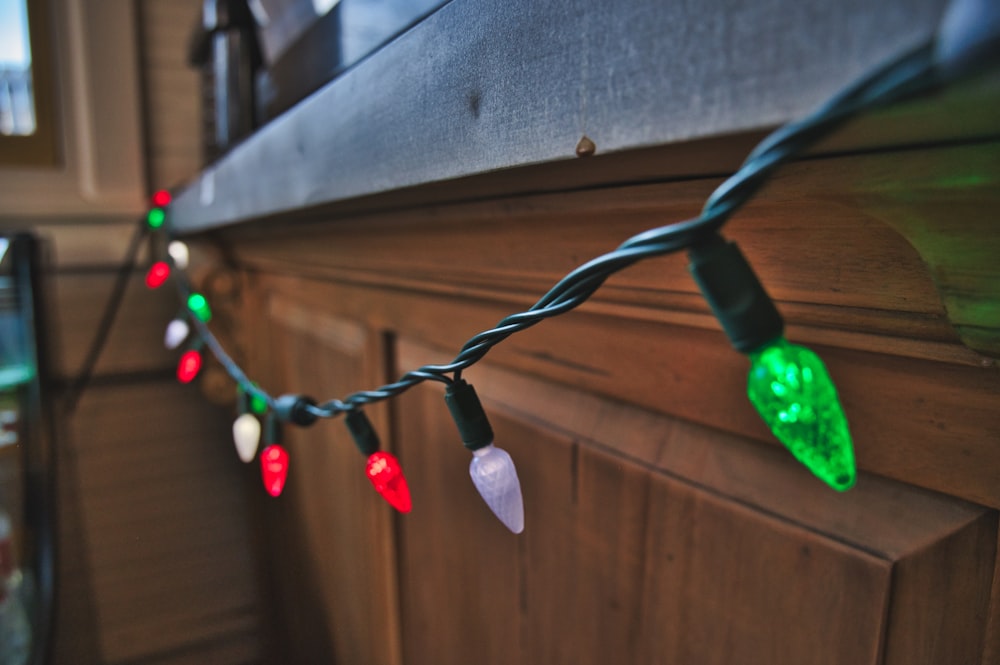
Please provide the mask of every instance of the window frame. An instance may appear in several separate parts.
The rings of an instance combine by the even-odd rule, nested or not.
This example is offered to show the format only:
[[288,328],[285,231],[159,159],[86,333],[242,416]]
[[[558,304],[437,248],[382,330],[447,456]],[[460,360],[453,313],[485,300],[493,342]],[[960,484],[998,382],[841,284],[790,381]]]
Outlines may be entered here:
[[0,134],[0,167],[53,167],[61,165],[57,143],[54,96],[52,27],[49,0],[25,0],[32,61],[31,66],[32,86],[36,128],[30,136],[9,136]]

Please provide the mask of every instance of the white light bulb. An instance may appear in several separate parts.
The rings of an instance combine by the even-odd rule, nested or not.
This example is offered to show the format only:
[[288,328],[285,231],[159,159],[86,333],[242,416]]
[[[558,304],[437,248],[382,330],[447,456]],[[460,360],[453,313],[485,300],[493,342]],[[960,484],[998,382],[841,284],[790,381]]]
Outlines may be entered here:
[[524,526],[523,502],[517,473],[512,459],[506,451],[490,444],[473,451],[474,456],[470,465],[470,474],[477,489],[494,514],[514,533],[522,533]]
[[186,244],[180,241],[175,240],[170,242],[167,249],[169,255],[172,259],[175,266],[181,270],[186,269],[189,263],[189,250]]
[[235,446],[240,459],[245,463],[253,461],[259,445],[261,434],[261,426],[259,421],[253,414],[244,413],[233,422],[233,434]]
[[175,349],[188,337],[190,330],[188,323],[181,319],[174,319],[167,326],[164,338],[164,343],[167,349]]

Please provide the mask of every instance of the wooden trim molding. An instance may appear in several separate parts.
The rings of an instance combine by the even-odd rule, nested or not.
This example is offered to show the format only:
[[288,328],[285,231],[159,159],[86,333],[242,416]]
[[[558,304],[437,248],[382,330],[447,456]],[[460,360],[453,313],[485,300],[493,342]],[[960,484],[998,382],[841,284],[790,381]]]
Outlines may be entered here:
[[[783,312],[791,334],[806,342],[981,367],[993,367],[1000,352],[1000,308],[996,307],[1000,278],[1000,238],[992,228],[991,212],[1000,204],[1000,142],[988,142],[801,161],[784,168],[766,190],[732,220],[725,233],[738,240]],[[417,206],[371,214],[342,214],[329,223],[242,226],[228,230],[238,260],[263,271],[306,275],[380,287],[395,287],[506,302],[511,309],[525,307],[573,267],[612,248],[634,233],[694,214],[719,180],[711,178],[498,199],[476,203]],[[682,255],[639,263],[610,280],[584,307],[588,311],[715,330],[717,325],[687,274]]]

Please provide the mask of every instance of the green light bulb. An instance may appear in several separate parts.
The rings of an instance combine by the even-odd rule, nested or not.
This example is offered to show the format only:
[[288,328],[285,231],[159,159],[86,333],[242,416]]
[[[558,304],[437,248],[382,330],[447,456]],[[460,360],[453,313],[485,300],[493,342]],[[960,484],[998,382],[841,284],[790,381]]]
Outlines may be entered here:
[[[256,393],[248,392],[249,396],[249,404],[251,412],[258,415],[262,415],[266,413],[268,409],[268,404],[266,399],[262,396]],[[251,384],[256,388],[259,388],[258,384],[255,382]]]
[[164,223],[166,215],[164,210],[161,208],[152,208],[147,215],[147,223],[150,228],[157,229],[161,227]]
[[779,339],[749,354],[752,363],[748,380],[748,397],[774,434],[801,463],[834,489],[844,491],[853,486],[857,477],[852,444],[847,421],[839,401],[835,387],[819,357],[812,350]]
[[192,293],[187,300],[188,309],[200,320],[207,323],[211,318],[211,311],[206,299],[204,296],[198,293]]

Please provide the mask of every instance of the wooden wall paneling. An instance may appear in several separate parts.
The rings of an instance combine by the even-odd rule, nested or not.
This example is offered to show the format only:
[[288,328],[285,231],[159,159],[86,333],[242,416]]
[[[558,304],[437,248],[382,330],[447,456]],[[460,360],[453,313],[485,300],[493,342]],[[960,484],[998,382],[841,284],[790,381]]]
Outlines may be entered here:
[[1000,145],[990,142],[967,148],[937,153],[933,160],[919,155],[892,166],[888,159],[868,161],[855,175],[858,207],[900,232],[918,251],[935,283],[951,322],[967,345],[994,358],[1000,358],[1000,308],[997,303],[1000,292],[1000,271],[995,257],[1000,253],[1000,239],[991,210],[995,210],[1000,202]]
[[[996,633],[986,633],[997,538],[996,513],[916,486],[997,508],[995,441],[1000,434],[1000,385],[995,362],[960,345],[912,227],[901,236],[897,222],[908,210],[901,182],[912,182],[925,209],[968,198],[955,222],[957,234],[980,228],[989,181],[950,187],[934,163],[988,165],[993,147],[985,144],[804,161],[790,166],[730,227],[789,320],[789,338],[813,345],[831,368],[852,424],[862,478],[845,496],[830,492],[795,462],[765,429],[745,399],[746,360],[730,349],[677,256],[643,263],[616,276],[581,310],[518,335],[492,351],[489,363],[469,372],[495,416],[494,425],[520,466],[528,510],[528,534],[514,540],[489,513],[466,478],[468,461],[436,387],[422,387],[392,402],[393,441],[411,481],[415,510],[397,521],[402,655],[406,663],[565,661],[594,662],[928,662],[989,660]],[[326,398],[377,385],[387,377],[372,371],[339,384],[327,366],[358,375],[350,328],[395,332],[401,341],[394,373],[451,358],[467,337],[531,302],[562,273],[634,232],[693,213],[716,181],[693,180],[355,215],[324,225],[235,229],[224,236],[252,280],[271,332],[254,334],[251,368],[269,354],[258,376]],[[301,561],[333,550],[330,538],[309,533],[341,520],[301,499],[297,511],[269,510],[268,524],[284,531]],[[299,485],[320,487],[328,461],[310,448],[329,435],[295,430],[293,446],[316,459]],[[340,582],[314,585],[323,621],[331,621],[326,605]],[[337,579],[314,561],[306,579]],[[899,175],[885,186],[865,172]],[[386,358],[381,346],[368,357]]]
[[[993,578],[990,591],[990,599],[985,636],[983,642],[983,652],[982,661],[983,665],[1000,665],[1000,555],[994,562]],[[996,551],[1000,554],[1000,543],[996,543]]]
[[[942,502],[937,494],[881,479],[870,483],[871,476],[864,473],[849,494],[859,505],[877,505],[879,510],[843,512],[843,494],[829,490],[779,446],[764,446],[744,435],[733,434],[688,420],[673,418],[621,401],[540,380],[529,374],[487,363],[473,369],[477,381],[489,386],[489,398],[501,409],[521,419],[537,418],[538,405],[544,405],[544,420],[548,426],[576,440],[595,442],[615,453],[673,478],[684,478],[713,490],[739,503],[755,506],[767,514],[779,514],[799,524],[823,523],[827,531],[843,542],[864,543],[871,549],[898,558],[916,543],[925,542],[920,537],[931,523],[936,530],[947,531],[948,525],[967,522],[982,512],[962,502]],[[885,529],[882,523],[890,515],[916,517],[896,521],[891,529]],[[714,445],[704,445],[706,438]]]
[[[259,461],[252,462],[253,479],[248,483],[249,492],[255,503],[258,520],[258,545],[264,552],[261,562],[268,610],[266,623],[271,633],[270,658],[277,661],[300,662],[335,662],[327,598],[319,582],[318,561],[310,548],[308,528],[299,505],[300,492],[291,490],[304,460],[296,453],[291,459],[286,491],[276,499],[268,496],[261,486]],[[246,369],[273,394],[280,394],[289,381],[287,376],[293,339],[289,331],[267,315],[267,292],[254,291],[252,298],[254,309],[247,320],[254,328],[249,341],[253,363]],[[310,433],[293,429],[283,429],[283,443]],[[320,527],[327,533],[330,524]]]
[[[105,347],[95,368],[95,375],[123,374],[166,370],[176,365],[176,353],[165,349],[162,343],[165,327],[180,308],[172,285],[150,291],[143,282],[143,272],[137,270],[131,277],[119,312]],[[80,372],[117,276],[112,271],[58,272],[52,284],[54,341],[57,345],[54,371],[63,378],[73,378]]]
[[[117,663],[139,658],[168,662],[200,648],[220,650],[228,640],[241,644],[233,661],[221,655],[215,662],[245,662],[247,652],[260,653],[256,588],[250,565],[245,507],[234,499],[232,475],[203,455],[195,466],[179,469],[182,454],[196,454],[199,445],[218,443],[220,413],[208,411],[193,387],[180,391],[171,377],[177,355],[162,348],[163,328],[179,307],[171,288],[150,292],[142,283],[142,267],[133,273],[107,345],[96,368],[95,378],[74,414],[58,413],[60,470],[57,622],[53,657],[55,663]],[[49,307],[53,333],[55,369],[65,381],[76,376],[88,351],[137,220],[113,218],[36,219],[30,226],[50,241]],[[139,266],[148,262],[145,244],[140,251]]]
[[[1000,433],[1000,385],[996,368],[909,359],[888,355],[816,346],[835,379],[852,428],[860,468],[994,507],[1000,507],[1000,498],[995,481],[995,445]],[[723,334],[691,327],[591,314],[585,305],[581,311],[551,320],[510,338],[491,353],[491,360],[517,370],[670,415],[779,446],[745,398],[747,360],[732,349]],[[266,274],[261,280],[278,295],[297,298],[314,308],[334,307],[347,315],[372,320],[382,327],[404,331],[408,338],[434,347],[434,356],[417,359],[417,364],[449,361],[469,335],[492,326],[511,309],[480,298],[416,297],[412,294],[345,285],[320,288],[315,281]]]
[[76,469],[103,663],[116,663],[148,658],[170,662],[171,655],[220,644],[241,636],[244,652],[257,642],[259,602],[252,580],[252,552],[248,549],[247,518],[239,499],[238,484],[226,419],[190,386],[152,382],[90,388],[72,425],[71,443]]
[[[263,599],[263,620],[260,628],[265,644],[263,662],[304,662],[311,656],[330,661],[332,650],[326,631],[326,619],[322,598],[316,585],[301,584],[296,580],[315,578],[312,570],[298,553],[305,551],[303,527],[293,506],[288,504],[291,494],[272,499],[262,488],[259,463],[257,459],[243,468],[244,494],[252,516],[253,546],[258,553],[256,571]],[[235,326],[232,352],[245,363],[243,367],[251,378],[271,392],[277,392],[285,381],[287,354],[284,331],[266,316],[268,294],[254,274],[239,273],[240,295],[231,311],[239,325]]]
[[[125,254],[138,222],[138,217],[123,218],[113,217],[75,218],[71,217],[54,219],[42,218],[19,227],[29,229],[44,239],[51,264],[51,268],[62,271],[102,269],[109,272],[118,266]],[[144,244],[140,249],[138,260],[140,265],[148,261],[148,244]]]
[[186,648],[167,653],[162,653],[127,664],[130,665],[203,665],[207,663],[224,663],[247,664],[269,662],[260,658],[261,648],[259,642],[259,635],[255,630],[242,633],[232,633],[222,638],[196,644]]
[[[192,390],[175,393],[172,371],[177,355],[162,348],[163,328],[179,307],[171,288],[151,292],[142,285],[142,267],[149,261],[145,242],[111,334],[96,369],[95,378],[74,415],[58,411],[61,395],[56,395],[59,467],[58,500],[59,542],[54,663],[121,663],[135,656],[165,662],[199,648],[223,649],[225,641],[239,641],[238,660],[216,659],[216,663],[245,662],[247,652],[260,653],[255,580],[247,562],[249,537],[237,527],[246,517],[245,506],[233,500],[232,478],[212,464],[177,475],[178,451],[171,446],[176,439],[191,447],[218,442],[218,414],[206,417],[205,405]],[[63,381],[75,378],[88,351],[137,220],[116,216],[40,218],[19,222],[46,238],[50,252],[47,294],[54,368]],[[122,396],[148,396],[150,403],[132,409]],[[199,598],[210,590],[215,596],[200,615]],[[231,563],[220,572],[218,563],[234,551]],[[130,445],[139,439],[149,445]]]
[[[408,458],[415,500],[427,508],[401,522],[404,649],[407,663],[499,662],[872,663],[890,662],[939,663],[944,653],[975,663],[982,640],[997,529],[995,512],[883,480],[864,478],[855,492],[835,495],[812,478],[791,503],[784,495],[804,475],[794,462],[765,447],[694,426],[676,433],[670,420],[608,402],[594,412],[586,395],[487,365],[470,372],[490,410],[498,441],[517,461],[526,503],[526,532],[513,537],[491,516],[467,480],[467,458],[436,388],[422,387],[399,399],[398,424],[400,450]],[[402,339],[399,363],[408,366],[431,350]],[[674,439],[707,453],[666,457],[664,445]],[[735,442],[739,453],[726,473],[719,472]],[[652,436],[656,444],[616,448]],[[747,484],[754,488],[750,495],[732,491]]]
[[893,572],[895,592],[890,606],[885,658],[886,665],[900,665],[919,662],[936,663],[948,662],[963,663],[984,662],[984,644],[990,607],[990,591],[996,558],[997,514],[993,513],[980,518],[969,528],[950,534],[928,547],[897,563]]
[[[301,662],[316,662],[324,656],[341,663],[400,663],[393,526],[394,514],[365,478],[365,460],[357,450],[342,422],[320,422],[308,429],[286,428],[287,445],[291,458],[288,482],[284,494],[268,514],[268,526],[285,521],[278,529],[295,531],[286,547],[279,545],[273,552],[272,565],[289,569],[279,582],[289,586],[282,603],[297,603],[296,593],[316,594],[308,601],[317,606],[321,620],[314,618],[309,622],[325,632],[325,638],[314,635],[305,637],[307,647],[298,646]],[[286,299],[273,298],[264,305],[274,352],[272,373],[280,377],[278,385],[321,398],[356,385],[381,381],[386,372],[383,358],[387,358],[381,334],[354,321],[338,318]],[[377,424],[384,424],[385,416],[381,407],[367,410]]]
[[155,189],[177,187],[194,176],[202,166],[201,88],[199,72],[187,63],[187,52],[192,32],[201,18],[202,4],[199,0],[142,0],[138,3],[141,39],[140,50],[146,106],[145,117],[148,149],[147,155],[150,184]]
[[[326,605],[328,601],[315,581],[317,575],[313,561],[308,554],[309,550],[305,527],[290,494],[274,499],[267,496],[257,497],[255,513],[260,517],[260,547],[262,551],[262,573],[267,601],[265,623],[269,641],[269,659],[274,662],[303,663],[313,661],[334,663],[332,637],[329,633],[329,619]],[[252,491],[261,492],[259,466],[254,464],[255,476]]]
[[[815,346],[836,381],[853,432],[859,467],[992,506],[1000,506],[995,479],[995,441],[1000,433],[1000,385],[995,368],[966,367]],[[745,397],[748,362],[731,348],[722,334],[577,314],[533,328],[496,350],[496,359],[527,371],[540,372],[564,382],[704,424],[774,443],[773,439]],[[613,343],[614,354],[605,351]]]
[[51,662],[56,664],[97,665],[101,664],[100,641],[95,610],[95,599],[89,554],[87,548],[87,535],[81,505],[75,456],[71,447],[66,444],[65,422],[59,422],[60,430],[54,441],[57,446],[57,514],[56,597],[53,636],[50,655]]
[[[445,407],[442,390],[416,388],[397,399],[393,404],[397,447],[409,482],[414,506],[412,513],[400,520],[400,600],[402,612],[403,660],[407,665],[477,663],[488,665],[536,661],[533,654],[523,652],[520,619],[524,588],[517,561],[528,554],[517,539],[494,517],[478,495],[469,477],[470,453],[464,449]],[[538,442],[543,459],[555,458],[558,449],[544,449],[548,441]]]
[[[229,438],[225,416],[206,407],[193,388],[178,389],[169,375],[177,356],[162,349],[163,328],[179,307],[171,288],[149,293],[142,284],[142,268],[148,261],[145,246],[96,374],[98,381],[85,395],[74,415],[61,414],[59,505],[59,572],[54,662],[77,665],[134,662],[180,665],[185,662],[248,663],[260,659],[258,599],[248,546],[245,506],[235,498],[238,486],[228,455],[220,466],[214,445]],[[69,98],[112,100],[107,113],[83,113],[69,125],[68,146],[91,144],[100,160],[89,166],[70,154],[67,169],[47,174],[5,174],[9,202],[36,215],[5,215],[2,226],[33,229],[51,241],[53,252],[50,301],[57,373],[69,380],[79,371],[137,220],[126,217],[141,208],[144,158],[154,186],[172,186],[195,174],[201,160],[198,76],[184,64],[188,34],[200,12],[200,0],[177,2],[143,0],[132,14],[131,3],[118,3],[126,12],[108,8],[114,3],[69,3],[65,13],[68,41],[97,47],[78,49],[94,71],[77,81],[67,78]],[[100,71],[133,80],[137,65],[146,88],[148,155],[139,155],[138,114],[126,119],[117,107],[136,109],[135,85],[118,86]],[[100,37],[110,29],[128,49],[116,48]],[[100,127],[83,127],[92,115]]]

